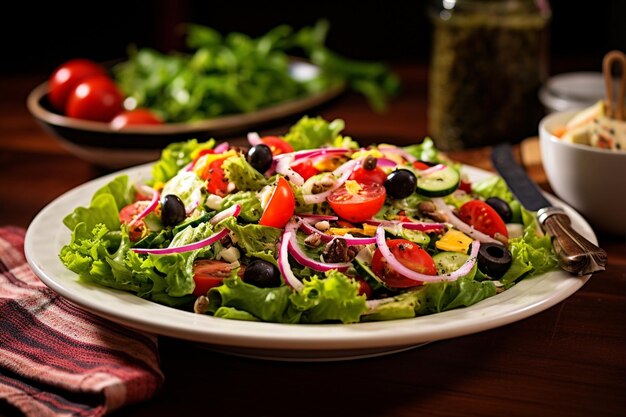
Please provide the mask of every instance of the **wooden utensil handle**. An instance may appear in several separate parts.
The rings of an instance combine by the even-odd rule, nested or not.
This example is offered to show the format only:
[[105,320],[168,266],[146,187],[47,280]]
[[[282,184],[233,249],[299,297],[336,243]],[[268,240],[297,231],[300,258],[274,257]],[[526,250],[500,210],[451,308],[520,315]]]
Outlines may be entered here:
[[570,218],[562,209],[551,207],[539,211],[538,216],[538,220],[544,229],[551,237],[553,246],[557,255],[560,266],[567,271],[579,275],[584,275],[604,270],[607,262],[607,255],[605,251],[589,241],[572,228]]
[[[626,116],[624,109],[624,99],[626,92],[626,56],[622,51],[614,50],[607,53],[603,60],[603,74],[605,82],[606,92],[606,112],[607,116],[620,120],[624,120]],[[621,76],[618,88],[616,101],[613,97],[613,85],[612,68],[614,64],[616,64],[621,67]]]

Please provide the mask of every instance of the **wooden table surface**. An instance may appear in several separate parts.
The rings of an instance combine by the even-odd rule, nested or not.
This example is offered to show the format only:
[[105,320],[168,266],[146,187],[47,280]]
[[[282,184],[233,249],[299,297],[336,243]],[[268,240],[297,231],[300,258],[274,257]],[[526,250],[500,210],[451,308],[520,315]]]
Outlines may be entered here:
[[[116,412],[116,416],[218,415],[223,416],[417,416],[626,416],[626,243],[624,237],[601,235],[597,239],[610,256],[607,270],[595,275],[578,291],[561,303],[538,314],[506,326],[472,335],[436,342],[401,353],[360,360],[318,363],[294,363],[249,359],[215,353],[184,341],[164,337],[160,339],[162,367],[166,380],[163,391],[150,402],[132,406]],[[26,227],[37,212],[53,199],[76,186],[106,172],[69,154],[37,125],[25,108],[26,94],[46,77],[42,74],[29,76],[3,76],[0,80],[0,224]],[[339,117],[346,121],[346,133],[365,142],[384,141],[405,144],[420,141],[426,135],[427,73],[425,67],[401,64],[397,68],[405,87],[386,114],[374,115],[361,97],[348,93],[319,111],[327,119]],[[488,148],[449,153],[451,157],[468,164],[491,170]],[[528,163],[528,171],[543,188],[550,190],[538,159]]]

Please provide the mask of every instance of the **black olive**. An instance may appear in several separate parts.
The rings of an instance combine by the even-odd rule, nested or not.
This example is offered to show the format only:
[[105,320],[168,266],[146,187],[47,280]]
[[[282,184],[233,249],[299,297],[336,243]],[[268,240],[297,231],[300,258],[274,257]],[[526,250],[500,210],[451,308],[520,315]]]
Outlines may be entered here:
[[480,247],[477,262],[478,260],[478,269],[485,274],[492,278],[500,279],[509,268],[512,261],[512,256],[509,250],[501,244],[491,243],[482,243]]
[[504,200],[498,197],[490,197],[484,201],[495,210],[499,215],[505,223],[510,223],[512,219],[512,210],[508,203]]
[[397,169],[389,174],[384,182],[384,186],[388,195],[397,199],[402,199],[409,196],[415,192],[417,184],[417,179],[414,173],[406,169]]
[[260,173],[265,173],[271,166],[273,159],[272,151],[267,145],[263,144],[257,144],[250,148],[247,153],[247,159],[248,163]]
[[166,226],[172,226],[176,225],[181,222],[186,218],[186,212],[184,204],[180,198],[176,195],[172,194],[168,194],[163,197],[161,204],[161,217],[162,223]]
[[281,285],[281,281],[280,272],[276,266],[264,260],[256,259],[249,264],[245,269],[243,276],[243,281],[260,288],[273,287],[277,287]]

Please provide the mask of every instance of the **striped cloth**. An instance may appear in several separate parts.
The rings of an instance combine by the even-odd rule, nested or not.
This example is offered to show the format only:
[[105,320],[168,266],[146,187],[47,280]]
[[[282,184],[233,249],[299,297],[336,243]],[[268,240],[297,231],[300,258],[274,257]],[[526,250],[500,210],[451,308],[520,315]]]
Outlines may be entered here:
[[0,229],[0,402],[5,401],[4,407],[15,407],[28,417],[77,416],[101,416],[125,405],[148,400],[157,393],[164,381],[160,367],[156,337],[125,328],[76,307],[45,286],[35,275],[27,264],[24,255],[24,229],[6,226]]

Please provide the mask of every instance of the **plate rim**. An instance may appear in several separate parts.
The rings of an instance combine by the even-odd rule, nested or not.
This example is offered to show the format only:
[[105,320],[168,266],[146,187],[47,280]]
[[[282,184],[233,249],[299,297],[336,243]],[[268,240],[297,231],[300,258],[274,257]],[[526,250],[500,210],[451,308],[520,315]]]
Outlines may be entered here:
[[[382,348],[391,349],[463,336],[507,325],[544,311],[569,297],[584,285],[591,275],[574,276],[561,271],[550,272],[521,282],[504,292],[469,307],[408,319],[352,324],[290,324],[235,321],[179,310],[149,301],[127,292],[78,282],[77,276],[62,265],[58,257],[59,239],[70,237],[70,232],[56,215],[61,212],[67,214],[76,206],[66,207],[72,199],[82,199],[86,205],[97,188],[123,172],[132,178],[149,176],[149,169],[154,163],[147,163],[100,177],[73,188],[52,201],[37,214],[27,229],[24,246],[27,262],[44,284],[71,302],[97,315],[129,327],[156,334],[215,346],[267,350],[334,350]],[[551,202],[564,208],[581,234],[597,243],[596,235],[583,217],[565,203],[546,193]],[[532,294],[541,283],[559,289],[546,297],[533,298]],[[463,164],[463,170],[472,177],[498,174]],[[508,302],[514,304],[503,315],[489,316],[488,312]],[[57,225],[46,232],[45,226],[56,217]],[[529,296],[530,300],[515,308],[522,300],[514,296]],[[51,249],[56,249],[54,253],[45,253]],[[51,233],[57,239],[49,239]],[[54,275],[58,270],[62,276]],[[147,312],[149,316],[140,316]]]

